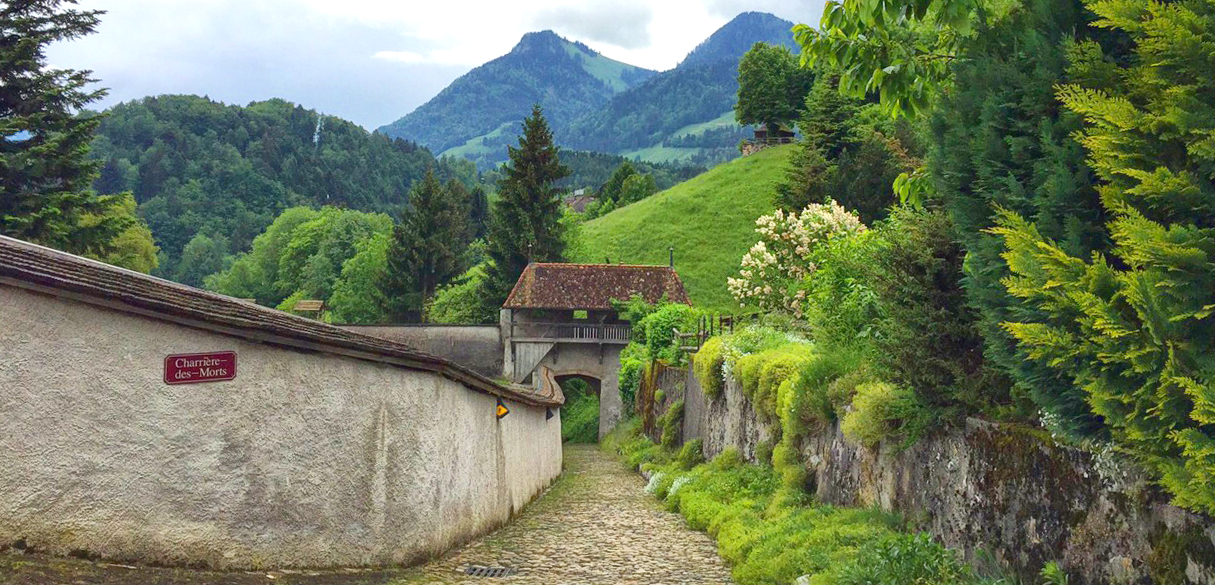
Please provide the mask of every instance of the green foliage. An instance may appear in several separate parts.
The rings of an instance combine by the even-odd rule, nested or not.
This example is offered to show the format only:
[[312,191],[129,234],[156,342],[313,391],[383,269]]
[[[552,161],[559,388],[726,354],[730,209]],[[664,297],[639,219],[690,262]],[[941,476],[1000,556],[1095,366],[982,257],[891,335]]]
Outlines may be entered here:
[[681,441],[682,433],[682,426],[684,410],[684,400],[679,400],[669,406],[659,420],[662,431],[661,438],[661,444],[664,448],[671,449],[679,445]]
[[[252,250],[235,258],[228,267],[205,278],[205,286],[211,290],[239,298],[254,298],[258,303],[290,310],[296,300],[305,299],[326,300],[329,320],[348,323],[382,323],[376,284],[386,262],[386,246],[394,224],[388,216],[327,207],[321,210],[293,208],[284,211],[254,242]],[[199,233],[183,255],[180,267],[193,267],[195,256],[201,264],[224,259],[218,251],[224,246]],[[195,272],[205,273],[210,267],[204,266]],[[183,273],[177,276],[186,280],[191,275]]]
[[1042,234],[1075,257],[1087,257],[1094,251],[1109,248],[1104,226],[1105,218],[1082,147],[1070,136],[1082,127],[1080,117],[1058,106],[1054,86],[1065,79],[1066,49],[1073,37],[1095,34],[1086,24],[1090,17],[1079,0],[1028,0],[1002,22],[980,27],[953,67],[957,86],[944,98],[931,120],[930,177],[954,224],[955,236],[966,252],[964,279],[968,302],[978,313],[986,360],[1012,378],[1018,395],[1031,397],[1034,404],[1057,420],[1056,427],[1070,435],[1084,437],[1100,433],[1100,418],[1093,415],[1082,390],[1065,370],[1027,357],[1002,325],[1005,321],[1039,321],[1046,317],[1041,310],[1010,295],[1000,281],[1010,274],[1002,256],[1003,240],[988,230],[996,224],[996,207],[1010,209],[1035,222]]
[[[98,196],[90,187],[98,172],[98,164],[88,159],[88,146],[101,119],[97,116],[76,114],[90,103],[106,95],[103,90],[88,91],[85,87],[94,81],[91,72],[48,68],[45,49],[55,42],[82,37],[94,32],[102,12],[74,10],[74,3],[61,0],[32,0],[7,4],[0,12],[0,36],[4,41],[0,59],[0,149],[0,234],[98,258],[129,255],[132,234],[127,231],[135,223],[127,213],[112,213],[113,207],[122,205],[121,198]],[[122,243],[114,239],[124,236]]]
[[[227,240],[226,256],[249,250],[252,240],[288,207],[332,205],[367,212],[394,212],[399,208],[410,185],[422,177],[427,167],[437,165],[433,155],[416,144],[373,134],[350,122],[279,100],[231,106],[196,96],[157,96],[120,104],[105,112],[91,154],[103,164],[95,186],[102,194],[132,191],[164,257],[158,273],[172,277],[177,271],[177,263],[186,244],[198,234]],[[445,178],[460,171],[439,163],[439,174]]]
[[778,347],[747,354],[740,357],[734,362],[732,371],[746,396],[752,400],[752,404],[761,421],[775,423],[778,419],[778,390],[781,384],[794,378],[805,362],[813,355],[812,346],[802,343],[787,343]]
[[561,385],[566,401],[561,410],[561,434],[563,442],[576,443],[594,443],[598,441],[599,427],[599,411],[600,401],[597,393],[584,380],[574,379]]
[[196,234],[183,249],[172,278],[178,282],[192,286],[202,286],[205,278],[212,274],[225,270],[225,259],[227,258],[228,244],[227,240],[221,236],[210,237],[203,234]]
[[156,269],[159,263],[158,256],[159,250],[147,225],[138,215],[136,202],[130,193],[113,196],[113,204],[99,215],[86,214],[81,217],[79,226],[85,230],[109,221],[127,225],[126,229],[118,233],[101,252],[85,252],[85,256],[110,264],[147,274]]
[[1096,27],[1126,33],[1134,42],[1134,55],[1119,62],[1109,59],[1095,41],[1072,45],[1069,76],[1077,83],[1059,86],[1058,95],[1066,107],[1086,120],[1078,137],[1101,184],[1099,190],[1113,244],[1109,254],[1094,254],[1089,261],[1073,256],[1012,211],[1004,213],[996,233],[1004,237],[1011,276],[1004,281],[1010,293],[1045,313],[1045,319],[1010,320],[1005,326],[1029,356],[1070,373],[1096,415],[1102,416],[1116,444],[1147,462],[1178,505],[1207,513],[1215,512],[1215,361],[1215,329],[1211,325],[1215,279],[1215,184],[1212,180],[1215,157],[1210,138],[1215,112],[1209,99],[1215,82],[1204,68],[1215,30],[1215,6],[1199,2],[1157,3],[1140,0],[1085,2],[1097,16]]
[[668,261],[668,247],[675,247],[675,266],[695,307],[711,310],[733,310],[737,307],[726,287],[726,278],[735,275],[739,260],[755,242],[755,220],[775,209],[772,199],[777,182],[792,146],[766,149],[755,155],[724,164],[672,188],[583,224],[581,245],[570,260],[585,262],[603,262],[607,257],[612,262],[665,265]]
[[959,558],[957,554],[934,541],[929,535],[921,533],[916,535],[894,535],[884,538],[873,546],[865,547],[855,559],[840,570],[832,582],[837,585],[902,585],[910,583],[918,585],[952,585],[975,581],[972,572]]
[[401,210],[399,222],[394,228],[380,284],[381,298],[385,315],[394,322],[404,322],[420,320],[424,308],[434,294],[436,289],[464,271],[462,252],[470,240],[467,219],[470,215],[469,193],[457,182],[441,185],[432,168],[428,170],[423,179],[414,185],[409,192],[409,204]]
[[778,206],[789,211],[799,211],[810,204],[834,200],[859,215],[864,223],[869,224],[886,216],[896,197],[891,187],[900,173],[911,171],[919,165],[919,143],[909,123],[883,116],[878,105],[864,105],[861,100],[844,96],[838,90],[838,75],[824,75],[819,77],[806,100],[799,122],[802,138],[779,189]]
[[530,117],[524,120],[524,134],[518,138],[518,147],[509,147],[510,163],[504,168],[505,174],[499,183],[499,197],[493,204],[492,220],[489,232],[490,247],[483,301],[485,307],[500,308],[528,262],[562,261],[566,242],[562,235],[562,200],[554,183],[570,173],[559,161],[557,148],[539,106],[534,106]]
[[876,366],[889,371],[890,381],[911,387],[927,405],[940,408],[962,405],[974,412],[983,412],[1008,401],[1008,383],[983,360],[982,341],[976,326],[977,317],[967,304],[961,283],[964,252],[953,240],[951,224],[947,215],[941,211],[898,208],[881,228],[870,282],[876,295],[880,314],[874,339]]
[[712,399],[720,396],[724,388],[723,367],[725,358],[724,347],[724,341],[722,337],[718,336],[708,339],[696,354],[693,363],[693,373],[696,377],[706,397]]
[[882,382],[868,382],[856,386],[856,394],[852,401],[852,411],[845,414],[840,426],[845,435],[871,448],[876,446],[880,441],[890,438],[901,438],[903,446],[910,446],[935,420],[935,415],[911,389]]
[[499,317],[499,311],[485,305],[481,297],[483,284],[486,272],[484,264],[477,264],[451,283],[438,289],[426,307],[425,320],[430,323],[451,324],[497,324]]
[[561,157],[562,163],[570,169],[570,175],[556,183],[560,188],[571,190],[588,187],[600,200],[609,188],[608,184],[622,165],[628,164],[637,173],[649,175],[654,178],[657,189],[664,190],[698,175],[708,170],[704,166],[691,164],[657,163],[628,159],[623,156],[598,152],[567,150],[563,149]]
[[840,0],[826,5],[820,24],[817,28],[801,24],[794,28],[794,34],[802,49],[802,64],[840,70],[840,90],[859,98],[871,94],[878,95],[884,108],[893,115],[913,116],[928,110],[939,93],[951,80],[950,64],[968,37],[974,20],[983,20],[988,16],[987,3],[981,0],[889,0],[878,2],[863,0]]
[[385,234],[379,233],[356,243],[356,254],[343,262],[340,275],[326,304],[330,308],[324,317],[331,322],[342,324],[384,324],[388,319],[383,311],[384,301],[380,287],[385,268],[388,264],[388,255],[390,247],[390,238]]
[[680,341],[675,335],[674,330],[678,329],[682,332],[695,331],[697,320],[704,314],[703,312],[686,305],[674,303],[662,303],[651,313],[643,318],[633,327],[644,331],[643,338],[647,356],[652,360],[660,360],[670,364],[679,364],[683,362],[684,355],[680,348]]
[[746,125],[763,125],[773,134],[784,125],[796,119],[813,82],[813,73],[809,70],[800,68],[793,54],[784,46],[775,46],[758,41],[741,59],[738,66],[738,99],[734,107],[738,123]]
[[705,462],[703,450],[703,440],[698,438],[685,443],[681,448],[675,459],[675,463],[680,469],[689,470]]
[[1042,577],[1044,585],[1068,585],[1069,581],[1067,574],[1056,562],[1052,561],[1047,563],[1041,570],[1040,575]]

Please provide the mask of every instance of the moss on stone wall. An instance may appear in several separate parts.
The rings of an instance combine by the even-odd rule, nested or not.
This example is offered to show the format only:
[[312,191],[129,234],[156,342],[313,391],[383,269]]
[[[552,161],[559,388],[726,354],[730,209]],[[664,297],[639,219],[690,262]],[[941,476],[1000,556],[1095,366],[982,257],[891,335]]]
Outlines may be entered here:
[[1186,585],[1190,583],[1185,572],[1191,559],[1215,559],[1215,546],[1197,525],[1181,531],[1172,530],[1160,523],[1150,536],[1151,552],[1147,558],[1148,572],[1154,585]]

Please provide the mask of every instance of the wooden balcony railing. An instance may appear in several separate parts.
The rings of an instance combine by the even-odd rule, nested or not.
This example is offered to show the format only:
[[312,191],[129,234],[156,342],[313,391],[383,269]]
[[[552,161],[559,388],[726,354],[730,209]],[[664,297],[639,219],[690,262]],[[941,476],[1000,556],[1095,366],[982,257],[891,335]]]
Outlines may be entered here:
[[511,326],[511,337],[517,341],[552,341],[580,343],[628,344],[631,338],[631,325],[556,323],[516,323]]

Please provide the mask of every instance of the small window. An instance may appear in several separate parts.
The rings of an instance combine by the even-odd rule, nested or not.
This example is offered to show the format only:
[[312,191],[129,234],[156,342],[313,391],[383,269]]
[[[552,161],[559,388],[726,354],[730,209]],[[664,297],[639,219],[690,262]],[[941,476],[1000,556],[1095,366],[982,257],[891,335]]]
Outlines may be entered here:
[[585,320],[589,318],[587,310],[575,310],[573,313],[573,318],[579,320]]

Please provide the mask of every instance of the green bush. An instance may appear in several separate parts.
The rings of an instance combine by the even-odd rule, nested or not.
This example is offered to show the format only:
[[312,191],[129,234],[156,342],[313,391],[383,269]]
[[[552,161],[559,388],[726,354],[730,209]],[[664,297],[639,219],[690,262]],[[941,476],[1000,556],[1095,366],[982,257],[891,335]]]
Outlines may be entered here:
[[684,332],[695,331],[697,320],[702,316],[702,312],[689,306],[680,304],[664,304],[642,319],[634,329],[641,328],[644,332],[644,343],[648,356],[652,359],[660,360],[672,364],[681,364],[684,356],[680,348],[680,340],[675,336],[674,329]]
[[708,339],[696,354],[693,363],[693,371],[706,397],[712,399],[720,396],[724,388],[723,368],[725,356],[725,347],[723,338],[719,336]]
[[662,446],[669,449],[678,445],[681,439],[682,433],[682,423],[684,408],[684,404],[683,400],[678,400],[668,408],[659,420],[662,429],[661,442]]
[[850,563],[843,565],[829,582],[835,585],[955,585],[974,581],[974,577],[969,568],[961,563],[955,553],[936,542],[929,536],[923,533],[916,535],[892,535],[882,539],[874,546],[866,547]]
[[1009,401],[1009,381],[984,362],[982,340],[977,329],[977,315],[968,305],[962,283],[962,263],[965,252],[954,241],[951,222],[946,214],[940,211],[897,208],[880,228],[881,241],[873,261],[874,272],[871,282],[878,298],[882,315],[874,338],[876,363],[891,381],[909,386],[927,404],[941,409],[960,405],[972,412],[984,412]]
[[935,418],[931,409],[924,405],[916,393],[908,388],[883,382],[866,382],[856,388],[852,411],[845,415],[840,427],[845,435],[871,448],[885,438],[902,437],[904,446],[910,445],[929,427]]
[[675,460],[680,469],[689,470],[704,462],[703,443],[702,439],[695,439],[684,444]]

